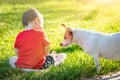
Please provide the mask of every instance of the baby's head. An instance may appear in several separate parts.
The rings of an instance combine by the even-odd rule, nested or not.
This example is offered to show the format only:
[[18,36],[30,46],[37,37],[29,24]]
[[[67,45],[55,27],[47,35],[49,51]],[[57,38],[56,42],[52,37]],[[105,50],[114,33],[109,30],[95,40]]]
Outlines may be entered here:
[[22,22],[23,26],[27,29],[31,29],[32,28],[33,29],[37,28],[35,29],[43,28],[44,24],[44,19],[42,15],[38,10],[34,8],[31,8],[25,12],[24,13],[22,17]]

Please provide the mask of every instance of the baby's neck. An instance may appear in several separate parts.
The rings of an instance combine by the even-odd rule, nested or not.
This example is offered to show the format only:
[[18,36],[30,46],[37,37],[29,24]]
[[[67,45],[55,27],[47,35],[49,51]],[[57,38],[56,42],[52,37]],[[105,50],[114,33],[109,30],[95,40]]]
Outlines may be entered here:
[[25,30],[30,30],[34,28],[31,26],[25,26]]
[[29,24],[27,25],[29,26],[25,26],[25,30],[32,30],[30,29],[39,30],[43,30],[43,28],[37,25]]

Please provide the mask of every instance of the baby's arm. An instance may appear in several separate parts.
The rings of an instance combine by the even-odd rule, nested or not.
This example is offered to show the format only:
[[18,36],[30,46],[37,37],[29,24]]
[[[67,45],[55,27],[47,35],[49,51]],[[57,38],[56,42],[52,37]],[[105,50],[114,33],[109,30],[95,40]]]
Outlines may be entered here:
[[16,55],[18,55],[18,49],[16,48],[14,48]]
[[43,32],[43,43],[44,51],[45,55],[49,54],[50,50],[50,43],[47,36],[45,32]]
[[48,45],[44,47],[45,51],[44,49],[45,52],[45,55],[49,54],[50,50],[50,46]]

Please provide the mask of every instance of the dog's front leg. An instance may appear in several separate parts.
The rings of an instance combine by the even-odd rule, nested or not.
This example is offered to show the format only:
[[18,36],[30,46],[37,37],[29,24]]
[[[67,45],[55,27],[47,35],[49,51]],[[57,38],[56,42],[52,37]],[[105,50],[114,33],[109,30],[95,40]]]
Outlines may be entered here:
[[100,64],[99,55],[97,54],[93,56],[95,64],[96,64],[98,74],[100,71]]

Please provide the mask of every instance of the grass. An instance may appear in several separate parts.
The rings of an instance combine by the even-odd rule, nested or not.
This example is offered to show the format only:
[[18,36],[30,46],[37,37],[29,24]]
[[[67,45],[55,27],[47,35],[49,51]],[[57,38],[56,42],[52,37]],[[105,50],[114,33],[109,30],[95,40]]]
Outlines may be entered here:
[[[92,30],[105,33],[112,33],[119,32],[120,30],[120,5],[119,7],[120,1],[118,0],[105,0],[107,1],[101,0],[50,0],[52,1],[46,0],[33,0],[35,1],[29,0],[0,0],[0,80],[77,80],[90,77],[97,75],[95,65],[91,56],[87,55],[80,47],[76,45],[72,45],[66,48],[62,48],[59,44],[63,40],[64,30],[59,24],[64,23],[70,26],[78,28],[84,28],[90,30]],[[44,27],[47,34],[51,43],[51,51],[54,50],[58,52],[59,53],[64,52],[67,54],[67,58],[64,63],[65,64],[62,64],[58,67],[51,66],[48,70],[47,72],[41,72],[43,73],[36,72],[32,72],[28,73],[20,70],[11,68],[8,62],[9,57],[16,55],[13,48],[15,39],[18,33],[19,32],[23,30],[23,28],[21,22],[22,13],[31,7],[34,7],[38,9],[44,16],[45,20],[45,25]],[[120,61],[115,61],[101,58],[100,60],[102,69],[100,73],[101,74],[105,74],[109,72],[119,71],[120,69]]]

